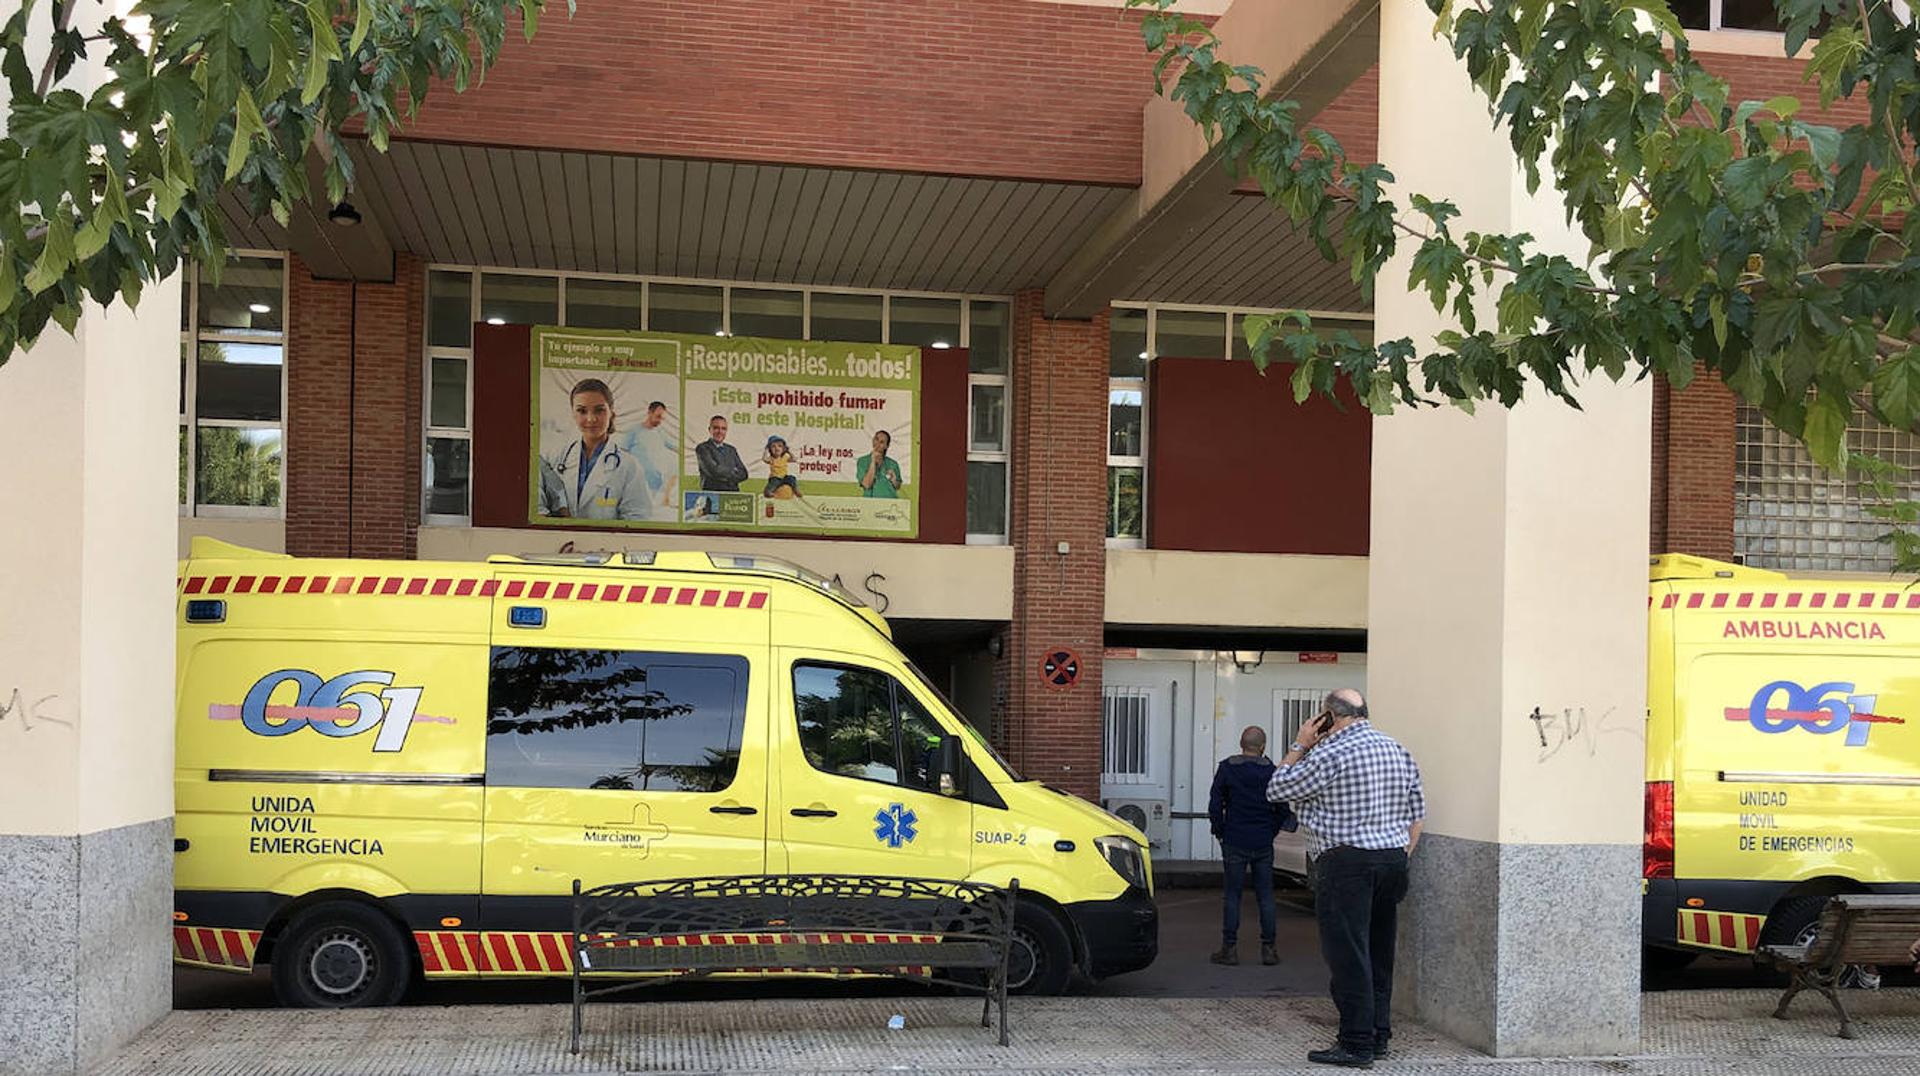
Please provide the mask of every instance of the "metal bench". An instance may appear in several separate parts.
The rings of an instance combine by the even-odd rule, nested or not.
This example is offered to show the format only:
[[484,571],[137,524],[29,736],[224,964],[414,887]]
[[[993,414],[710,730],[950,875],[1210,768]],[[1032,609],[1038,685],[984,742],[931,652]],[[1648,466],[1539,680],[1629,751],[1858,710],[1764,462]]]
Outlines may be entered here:
[[1826,998],[1840,1018],[1839,1037],[1851,1039],[1856,1037],[1854,1025],[1838,993],[1838,978],[1850,964],[1889,965],[1912,961],[1911,948],[1920,936],[1920,895],[1853,894],[1833,896],[1822,911],[1812,939],[1806,944],[1763,946],[1759,953],[1792,978],[1773,1016],[1786,1020],[1789,1005],[1799,992],[1810,988]]
[[[944,880],[846,875],[783,875],[692,878],[614,884],[585,889],[575,880],[572,901],[572,1053],[579,1053],[585,1002],[590,998],[652,985],[726,973],[807,973],[843,976],[877,974],[983,993],[982,1027],[992,1027],[990,1016],[997,1004],[1000,1046],[1008,1045],[1006,982],[1018,881],[1007,887]],[[630,980],[589,990],[588,982],[616,978]]]

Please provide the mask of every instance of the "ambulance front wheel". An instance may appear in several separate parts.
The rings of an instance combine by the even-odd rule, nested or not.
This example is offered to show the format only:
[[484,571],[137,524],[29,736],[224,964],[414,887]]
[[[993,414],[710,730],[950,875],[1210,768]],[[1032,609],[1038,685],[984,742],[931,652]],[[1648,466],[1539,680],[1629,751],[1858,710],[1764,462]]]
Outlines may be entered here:
[[1012,941],[1007,970],[1007,989],[1012,994],[1050,996],[1065,994],[1074,966],[1073,945],[1065,927],[1051,912],[1033,903],[1022,901],[1017,904]]
[[404,996],[412,976],[412,962],[402,934],[386,916],[367,905],[338,901],[319,904],[301,913],[291,922],[275,945],[271,975],[278,1000],[283,1006],[307,1008],[351,1008],[396,1005]]

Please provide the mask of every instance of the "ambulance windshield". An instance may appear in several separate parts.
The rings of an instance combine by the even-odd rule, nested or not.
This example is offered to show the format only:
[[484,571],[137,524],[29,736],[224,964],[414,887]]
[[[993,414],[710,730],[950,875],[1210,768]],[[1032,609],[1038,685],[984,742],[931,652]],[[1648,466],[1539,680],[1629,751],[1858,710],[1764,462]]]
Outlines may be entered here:
[[981,733],[972,721],[935,684],[927,674],[911,661],[907,660],[907,666],[922,686],[932,694],[952,713],[959,718],[964,737],[995,762],[1016,782],[1023,782],[1028,780],[999,753]]

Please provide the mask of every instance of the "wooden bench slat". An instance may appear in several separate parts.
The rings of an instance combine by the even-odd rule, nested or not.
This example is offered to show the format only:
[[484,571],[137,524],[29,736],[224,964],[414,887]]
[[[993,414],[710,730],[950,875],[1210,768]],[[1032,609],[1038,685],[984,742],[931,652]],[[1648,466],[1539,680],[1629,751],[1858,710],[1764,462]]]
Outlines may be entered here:
[[1920,911],[1920,894],[1894,894],[1875,893],[1871,894],[1844,894],[1833,897],[1831,902],[1855,912],[1880,910],[1897,911]]

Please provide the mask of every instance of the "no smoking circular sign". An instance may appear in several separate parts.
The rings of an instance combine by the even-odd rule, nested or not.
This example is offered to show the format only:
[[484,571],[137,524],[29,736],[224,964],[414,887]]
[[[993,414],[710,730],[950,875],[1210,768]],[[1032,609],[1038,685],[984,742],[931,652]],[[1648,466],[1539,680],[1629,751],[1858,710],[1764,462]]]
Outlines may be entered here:
[[1042,679],[1049,687],[1060,688],[1069,688],[1075,685],[1080,677],[1081,667],[1080,657],[1072,649],[1056,648],[1046,651],[1041,664]]

